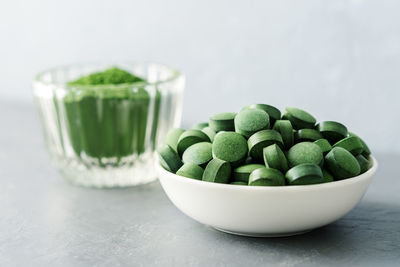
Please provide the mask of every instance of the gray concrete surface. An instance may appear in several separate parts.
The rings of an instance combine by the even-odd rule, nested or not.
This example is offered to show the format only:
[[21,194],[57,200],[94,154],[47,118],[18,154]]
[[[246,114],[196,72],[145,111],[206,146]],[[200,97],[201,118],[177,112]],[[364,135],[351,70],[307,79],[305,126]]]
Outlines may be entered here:
[[300,236],[267,239],[239,237],[219,232],[190,219],[178,211],[167,198],[158,182],[133,188],[106,190],[88,189],[72,186],[65,182],[49,164],[49,159],[45,151],[36,115],[32,106],[9,102],[0,102],[0,266],[280,266],[400,266],[400,186],[399,167],[400,155],[383,153],[376,156],[380,164],[379,170],[362,202],[344,218],[330,225]]

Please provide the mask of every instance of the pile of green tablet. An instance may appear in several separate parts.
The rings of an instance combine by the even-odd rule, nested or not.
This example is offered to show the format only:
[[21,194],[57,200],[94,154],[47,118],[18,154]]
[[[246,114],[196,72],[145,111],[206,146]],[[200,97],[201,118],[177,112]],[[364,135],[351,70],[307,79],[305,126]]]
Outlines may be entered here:
[[333,121],[324,121],[317,124],[316,119],[306,111],[296,108],[287,108],[282,116],[280,110],[272,106],[264,104],[256,104],[244,107],[239,113],[226,112],[211,116],[208,123],[200,123],[187,130],[177,128],[170,131],[167,136],[164,144],[158,151],[161,165],[167,170],[181,176],[211,182],[241,185],[267,186],[302,185],[330,182],[356,176],[368,170],[370,166],[369,156],[371,152],[365,142],[356,135],[348,131],[343,124]]

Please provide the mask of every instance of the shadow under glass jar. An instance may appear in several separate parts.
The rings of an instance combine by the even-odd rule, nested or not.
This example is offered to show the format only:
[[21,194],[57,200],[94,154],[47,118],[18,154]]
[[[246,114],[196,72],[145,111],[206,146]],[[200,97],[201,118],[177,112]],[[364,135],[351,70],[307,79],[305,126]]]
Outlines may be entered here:
[[[166,66],[155,64],[93,64],[75,65],[56,68],[38,74],[33,83],[34,97],[41,118],[46,144],[51,156],[53,163],[60,171],[63,177],[76,184],[87,186],[102,187],[117,187],[137,185],[155,180],[156,176],[154,165],[154,157],[157,144],[161,142],[169,130],[180,125],[184,84],[184,77],[177,71]],[[68,82],[92,73],[103,71],[111,66],[116,66],[146,80],[141,82],[113,85],[68,85]]]

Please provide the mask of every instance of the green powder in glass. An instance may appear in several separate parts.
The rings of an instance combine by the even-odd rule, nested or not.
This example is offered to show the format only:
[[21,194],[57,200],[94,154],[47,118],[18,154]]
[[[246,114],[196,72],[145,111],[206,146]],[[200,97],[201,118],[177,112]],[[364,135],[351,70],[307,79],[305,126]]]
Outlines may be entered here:
[[[145,80],[119,68],[113,67],[104,71],[91,74],[66,83],[70,86],[76,86],[77,90],[70,90],[63,101],[67,124],[68,138],[76,154],[80,158],[85,157],[96,158],[101,166],[110,165],[118,165],[121,159],[128,156],[141,155],[148,149],[154,149],[157,130],[161,93],[156,89],[153,109],[154,115],[152,124],[148,125],[148,115],[150,111],[151,96],[141,83]],[[150,136],[146,136],[148,126],[152,127]],[[105,85],[101,87],[89,87],[94,85]],[[150,138],[151,147],[146,146]],[[79,88],[80,84],[85,87]],[[120,85],[115,87],[112,85]]]
[[94,73],[86,76],[81,77],[74,81],[67,83],[70,85],[114,85],[118,84],[129,83],[144,82],[145,80],[126,71],[115,67],[113,67],[101,72]]

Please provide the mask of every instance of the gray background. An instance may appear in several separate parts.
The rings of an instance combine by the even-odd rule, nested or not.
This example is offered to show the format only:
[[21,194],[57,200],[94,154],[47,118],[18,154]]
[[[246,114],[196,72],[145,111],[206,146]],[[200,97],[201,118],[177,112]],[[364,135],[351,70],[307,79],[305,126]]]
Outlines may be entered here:
[[400,152],[400,142],[396,142],[400,124],[399,90],[400,56],[400,1],[337,0],[333,1],[197,1],[158,0],[140,1],[124,0],[102,1],[97,0],[41,1],[16,0],[4,2],[0,9],[0,98],[32,101],[30,81],[37,72],[55,65],[82,62],[124,60],[161,62],[181,69],[187,76],[183,120],[185,125],[207,119],[210,114],[221,111],[236,111],[240,106],[255,102],[266,102],[281,108],[288,106],[298,106],[308,110],[320,120],[337,120],[343,122],[367,141],[374,151]]

